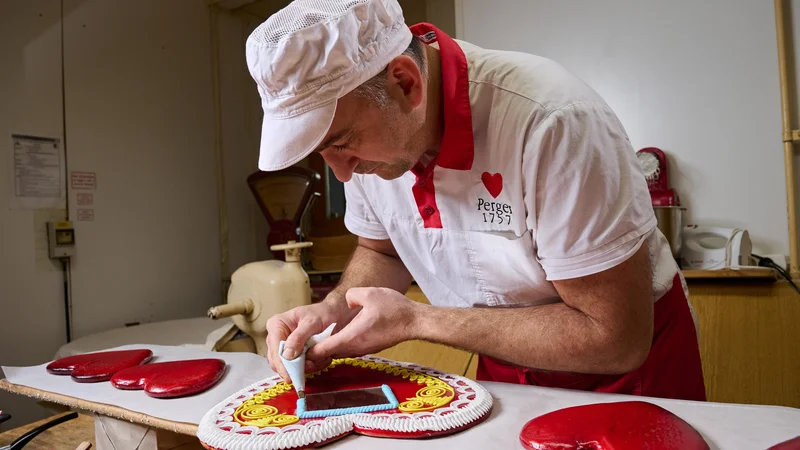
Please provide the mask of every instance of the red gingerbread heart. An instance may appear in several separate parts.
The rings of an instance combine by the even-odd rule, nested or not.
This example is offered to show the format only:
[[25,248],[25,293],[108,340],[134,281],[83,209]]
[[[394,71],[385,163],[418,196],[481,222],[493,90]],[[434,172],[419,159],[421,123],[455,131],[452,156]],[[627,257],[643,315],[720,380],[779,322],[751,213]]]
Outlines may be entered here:
[[800,450],[800,436],[794,438],[777,444],[769,448],[768,450]]
[[676,450],[708,450],[709,446],[698,432],[687,423],[670,412],[656,405],[640,401],[595,404],[572,407],[559,410],[534,418],[525,425],[520,434],[520,441],[525,448],[539,450],[637,450],[641,449]]
[[170,398],[187,396],[202,392],[210,388],[220,380],[227,364],[221,359],[197,359],[154,363],[130,368],[117,372],[111,379],[112,385],[118,389],[131,390],[144,390],[147,395],[157,398]]
[[109,380],[114,374],[124,369],[146,363],[152,358],[152,351],[145,349],[140,350],[128,350],[97,352],[70,356],[53,361],[46,368],[47,372],[56,375],[71,375],[72,379],[78,382],[100,382]]
[[484,185],[490,194],[495,198],[501,193],[503,188],[503,184],[502,175],[499,173],[491,174],[488,172],[483,172],[481,179]]

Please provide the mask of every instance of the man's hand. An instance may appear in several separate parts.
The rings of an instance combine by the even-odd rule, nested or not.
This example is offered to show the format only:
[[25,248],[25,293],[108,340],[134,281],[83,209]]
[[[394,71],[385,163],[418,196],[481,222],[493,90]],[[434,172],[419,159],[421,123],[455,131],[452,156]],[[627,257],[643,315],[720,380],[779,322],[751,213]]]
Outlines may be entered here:
[[380,351],[407,340],[414,339],[417,333],[415,329],[419,312],[424,306],[409,299],[397,291],[386,288],[350,288],[345,295],[349,309],[360,310],[351,322],[340,331],[311,348],[306,357],[316,360],[328,360],[332,358],[360,356]]
[[[343,301],[330,301],[326,300],[320,303],[298,307],[271,317],[267,322],[267,332],[268,358],[271,368],[279,374],[287,382],[291,382],[278,353],[280,341],[285,340],[284,357],[288,359],[293,359],[301,353],[305,344],[311,336],[320,333],[333,323],[337,323],[335,331],[344,327],[352,319],[354,312],[347,308]],[[330,364],[330,358],[315,358],[311,355],[307,355],[305,371],[312,372],[323,369]]]

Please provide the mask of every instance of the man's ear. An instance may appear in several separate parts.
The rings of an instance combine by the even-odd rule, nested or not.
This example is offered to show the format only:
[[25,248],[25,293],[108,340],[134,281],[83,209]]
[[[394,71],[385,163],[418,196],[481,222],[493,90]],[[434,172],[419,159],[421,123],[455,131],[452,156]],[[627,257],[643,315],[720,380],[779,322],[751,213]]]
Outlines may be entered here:
[[387,66],[387,89],[389,94],[399,105],[404,112],[409,112],[418,107],[422,103],[424,96],[424,86],[426,81],[421,72],[414,59],[406,55],[402,55],[393,59]]

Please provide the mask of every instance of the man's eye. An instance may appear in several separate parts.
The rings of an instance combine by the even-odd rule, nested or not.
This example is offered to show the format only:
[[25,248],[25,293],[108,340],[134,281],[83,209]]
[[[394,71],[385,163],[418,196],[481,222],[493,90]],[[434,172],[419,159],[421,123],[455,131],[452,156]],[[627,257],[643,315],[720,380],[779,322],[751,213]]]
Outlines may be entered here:
[[349,146],[349,142],[347,143],[336,145],[332,144],[331,147],[333,150],[338,152],[347,149]]

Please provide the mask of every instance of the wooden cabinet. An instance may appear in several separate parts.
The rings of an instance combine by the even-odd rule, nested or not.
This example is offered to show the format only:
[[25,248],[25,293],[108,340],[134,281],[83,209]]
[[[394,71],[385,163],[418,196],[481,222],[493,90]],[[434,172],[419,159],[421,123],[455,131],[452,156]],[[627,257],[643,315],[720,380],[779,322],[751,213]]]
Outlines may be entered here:
[[690,300],[698,316],[700,335],[700,345],[707,395],[710,401],[737,403],[778,405],[800,407],[800,295],[786,282],[722,281],[689,281]]

